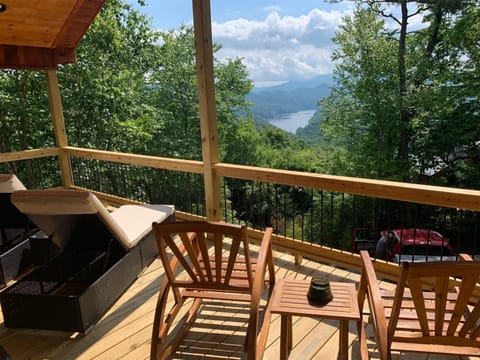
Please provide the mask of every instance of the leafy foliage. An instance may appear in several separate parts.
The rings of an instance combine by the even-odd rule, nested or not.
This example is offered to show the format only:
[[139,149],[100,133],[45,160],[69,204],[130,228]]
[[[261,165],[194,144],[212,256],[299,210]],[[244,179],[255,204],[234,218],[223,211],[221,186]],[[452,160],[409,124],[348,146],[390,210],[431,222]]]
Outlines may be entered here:
[[[411,181],[476,188],[480,186],[479,60],[478,40],[480,12],[478,2],[425,0],[371,1],[360,1],[352,15],[345,17],[335,37],[335,85],[310,124],[295,136],[267,124],[259,125],[253,120],[250,95],[253,85],[240,58],[215,61],[215,87],[221,158],[223,162],[302,171]],[[83,147],[197,160],[202,157],[193,29],[187,25],[165,33],[155,30],[146,17],[121,0],[109,0],[77,49],[78,62],[59,68],[65,119],[70,145]],[[288,236],[295,236],[318,242],[331,238],[336,246],[346,248],[349,228],[356,220],[353,209],[357,207],[354,197],[305,189],[225,179],[223,191],[226,205],[235,219],[257,226],[274,224]],[[44,75],[39,72],[1,71],[0,78],[0,151],[4,152],[51,146],[54,140],[46,93]],[[102,191],[125,196],[132,194],[146,201],[160,201],[174,194],[179,205],[199,209],[203,206],[203,182],[195,177],[174,175],[165,172],[92,163],[82,158],[77,165],[78,177],[96,177]],[[378,216],[378,204],[366,204],[362,209],[365,217],[361,222],[389,222]],[[54,163],[49,163],[42,168],[46,184],[57,185],[59,176]],[[284,92],[282,113],[299,106],[299,97],[288,91]],[[413,16],[421,17],[423,24],[415,29],[407,28]],[[324,94],[308,99],[307,89],[302,100],[313,106]],[[404,219],[416,218],[408,208]],[[265,102],[271,101],[271,94],[263,94]],[[39,176],[30,170],[30,180]]]
[[[478,27],[478,2],[451,1],[447,2],[398,0],[400,1],[358,1],[355,13],[345,18],[335,38],[337,46],[334,59],[337,63],[335,71],[336,84],[330,97],[322,102],[323,121],[321,127],[326,150],[334,155],[328,171],[338,174],[433,183],[445,185],[478,187],[480,183],[467,175],[473,161],[478,160],[479,123],[478,118],[478,77],[478,37],[473,35]],[[423,18],[423,24],[415,29],[408,28],[409,20],[415,16]],[[392,22],[398,26],[392,30]]]

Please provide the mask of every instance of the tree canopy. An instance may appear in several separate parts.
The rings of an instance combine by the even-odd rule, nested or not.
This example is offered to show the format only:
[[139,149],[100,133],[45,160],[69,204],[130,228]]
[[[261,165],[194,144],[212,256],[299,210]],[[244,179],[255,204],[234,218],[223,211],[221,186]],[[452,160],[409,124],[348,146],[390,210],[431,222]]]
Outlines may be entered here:
[[470,187],[478,187],[479,183],[467,174],[471,169],[478,180],[477,172],[472,166],[479,161],[478,80],[479,69],[478,54],[478,1],[378,1],[357,1],[357,7],[351,16],[346,16],[334,39],[337,46],[333,59],[336,63],[335,74],[336,83],[330,96],[322,102],[323,110],[322,134],[327,144],[326,150],[333,153],[329,171],[350,175]]
[[[225,162],[293,170],[474,188],[480,188],[479,60],[480,6],[479,1],[385,0],[358,0],[355,11],[344,18],[334,38],[335,85],[304,133],[311,133],[315,126],[320,127],[319,141],[302,139],[265,123],[254,122],[247,96],[254,85],[241,58],[214,61],[215,86],[221,160]],[[60,67],[58,72],[69,144],[74,146],[196,160],[202,157],[193,29],[189,25],[166,31],[159,31],[152,26],[148,18],[123,0],[111,0],[106,3],[77,50],[78,62]],[[354,215],[359,206],[355,197],[308,189],[224,178],[224,201],[236,220],[262,226],[275,222],[278,230],[289,236],[297,236],[299,232],[310,240],[332,238],[337,246],[344,247],[352,224],[390,221],[378,215],[378,204],[363,202],[364,208]],[[40,72],[4,70],[0,72],[0,151],[5,152],[54,146],[44,75]],[[154,169],[121,168],[103,164],[85,172],[85,178],[100,177],[109,178],[102,185],[102,191],[123,195],[119,189],[127,188],[145,201],[172,199],[178,208],[187,211],[203,207],[203,185],[200,178],[190,179],[191,174],[159,173]],[[42,168],[42,178],[58,175],[52,166]],[[222,45],[214,44],[215,55]],[[81,166],[87,168],[87,158]]]

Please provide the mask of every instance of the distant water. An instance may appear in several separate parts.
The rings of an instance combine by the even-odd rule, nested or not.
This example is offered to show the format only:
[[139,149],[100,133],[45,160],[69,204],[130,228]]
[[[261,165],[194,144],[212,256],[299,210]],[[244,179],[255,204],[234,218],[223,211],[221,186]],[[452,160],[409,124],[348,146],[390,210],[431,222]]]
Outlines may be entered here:
[[312,117],[316,110],[307,110],[303,111],[299,111],[299,112],[283,114],[275,118],[268,121],[271,124],[288,132],[295,134],[297,129],[300,127],[305,127],[308,123],[308,122]]

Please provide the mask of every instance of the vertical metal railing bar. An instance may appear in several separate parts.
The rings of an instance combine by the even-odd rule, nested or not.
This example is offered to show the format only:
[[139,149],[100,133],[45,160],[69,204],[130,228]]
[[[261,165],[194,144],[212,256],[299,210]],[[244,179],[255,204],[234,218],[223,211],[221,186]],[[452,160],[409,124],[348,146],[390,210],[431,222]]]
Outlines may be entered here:
[[[427,222],[427,241],[428,245],[430,243],[432,234],[431,233],[431,229],[432,225],[431,220],[430,218]],[[431,254],[431,250],[432,250],[430,246],[427,246],[426,253],[426,260],[428,261],[429,256],[433,255],[435,254]],[[442,246],[440,254],[440,259],[444,258],[443,257],[443,247],[444,243],[443,236],[442,237]]]
[[266,220],[265,218],[264,220],[262,214],[262,209],[267,209],[268,207],[268,205],[263,203],[264,199],[266,199],[266,194],[264,194],[263,189],[263,182],[257,182],[258,186],[259,201],[259,205],[257,211],[257,217],[258,217],[262,218],[262,220],[260,220],[263,226]]
[[479,229],[480,217],[478,212],[476,212],[475,215],[475,219],[473,236],[476,241],[473,242],[474,245],[473,246],[472,252],[475,254],[479,252],[479,246],[478,242],[479,236]]
[[274,223],[275,203],[274,192],[275,194],[275,188],[274,184],[270,183],[265,184],[268,190],[267,192],[268,206],[268,222],[265,226],[273,227]]
[[301,239],[303,242],[305,239],[304,233],[305,217],[305,198],[303,190],[302,193],[300,205],[300,222],[301,229],[300,233]]
[[351,212],[352,216],[351,217],[353,222],[351,232],[350,239],[351,237],[351,251],[354,252],[356,251],[356,246],[354,236],[354,232],[355,228],[359,227],[363,227],[365,225],[359,223],[357,219],[356,205],[357,201],[357,196],[353,194],[352,199],[352,203]]
[[315,191],[314,189],[310,189],[310,197],[312,200],[310,208],[310,244],[314,243],[313,222],[315,220],[314,215],[315,217]]
[[455,241],[457,249],[460,248],[461,248],[461,242],[462,242],[460,234],[461,234],[461,230],[460,230],[462,227],[464,216],[464,211],[460,210],[458,210],[456,215],[457,221],[456,220],[457,226],[456,237]]
[[324,206],[323,207],[324,201],[324,194],[323,190],[320,190],[320,210],[319,229],[320,239],[319,243],[323,246],[325,237],[323,232],[324,226],[323,227],[324,217],[324,210],[323,212]]
[[[343,235],[343,232],[341,232],[342,228],[344,228],[345,224],[345,194],[343,193],[340,194],[341,198],[340,212],[339,225],[339,229],[337,238],[338,238],[340,242],[342,238],[344,238],[340,236]],[[348,243],[346,243],[342,242],[341,245],[342,245],[342,249],[346,249],[348,245]]]
[[332,192],[330,192],[330,205],[329,224],[329,233],[330,231],[329,238],[329,243],[332,244],[333,244],[335,240],[333,235],[334,231],[333,227],[334,225],[333,212],[334,214],[334,193]]
[[[283,235],[286,236],[287,234],[287,226],[285,216],[282,218],[283,226]],[[286,207],[286,193],[287,192],[283,191],[283,207],[281,208],[285,209]]]
[[[296,226],[295,228],[296,222],[296,215],[295,202],[293,201],[291,201],[292,211],[292,238],[295,238],[296,230]],[[294,187],[291,187],[291,189],[290,193],[292,194],[294,191]]]
[[274,184],[274,204],[275,222],[275,230],[277,233],[278,235],[278,230],[279,224],[278,220],[279,212],[279,201],[278,186],[275,186]]
[[227,202],[228,198],[227,193],[227,186],[224,178],[223,180],[222,178],[223,199],[223,219],[227,222],[232,222],[232,219],[229,220],[228,217],[228,207]]
[[[447,212],[445,208],[442,208],[441,211],[441,215],[440,215],[443,220],[441,222],[441,228],[440,230],[442,235],[443,235],[444,237],[447,232]],[[447,238],[443,237],[442,240],[442,246],[444,246],[444,242],[447,241]]]
[[417,225],[418,211],[418,206],[416,206],[414,207],[413,216],[413,229],[414,227],[413,236],[413,253],[412,260],[415,261],[415,257],[417,245],[417,231],[418,223]]

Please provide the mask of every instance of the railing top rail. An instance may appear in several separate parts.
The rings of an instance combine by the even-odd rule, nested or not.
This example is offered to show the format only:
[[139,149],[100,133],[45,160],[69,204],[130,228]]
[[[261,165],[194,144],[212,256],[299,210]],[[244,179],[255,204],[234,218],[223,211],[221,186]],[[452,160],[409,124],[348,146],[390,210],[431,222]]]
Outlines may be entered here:
[[[469,210],[480,211],[480,191],[476,190],[453,188],[389,181],[341,176],[309,173],[224,163],[219,163],[213,166],[218,176],[235,178],[318,189],[408,202]],[[203,163],[199,161],[149,156],[67,146],[62,148],[50,148],[30,150],[0,154],[0,162],[16,161],[51,156],[58,156],[63,150],[69,155],[107,161],[178,171],[195,173],[199,174],[203,173]]]
[[60,149],[56,147],[52,147],[48,148],[36,149],[20,151],[16,152],[0,153],[0,163],[15,161],[27,160],[32,159],[53,156],[58,156],[60,152]]
[[69,155],[99,160],[135,165],[178,171],[197,173],[199,174],[203,173],[203,164],[201,161],[178,159],[136,154],[128,153],[123,153],[85,148],[67,146],[62,148],[62,151],[64,151]]
[[480,191],[474,190],[443,187],[390,181],[310,173],[256,167],[222,163],[214,166],[218,175],[228,177],[260,181],[288,185],[305,187],[373,197],[454,208],[459,208],[469,210],[480,211]]

